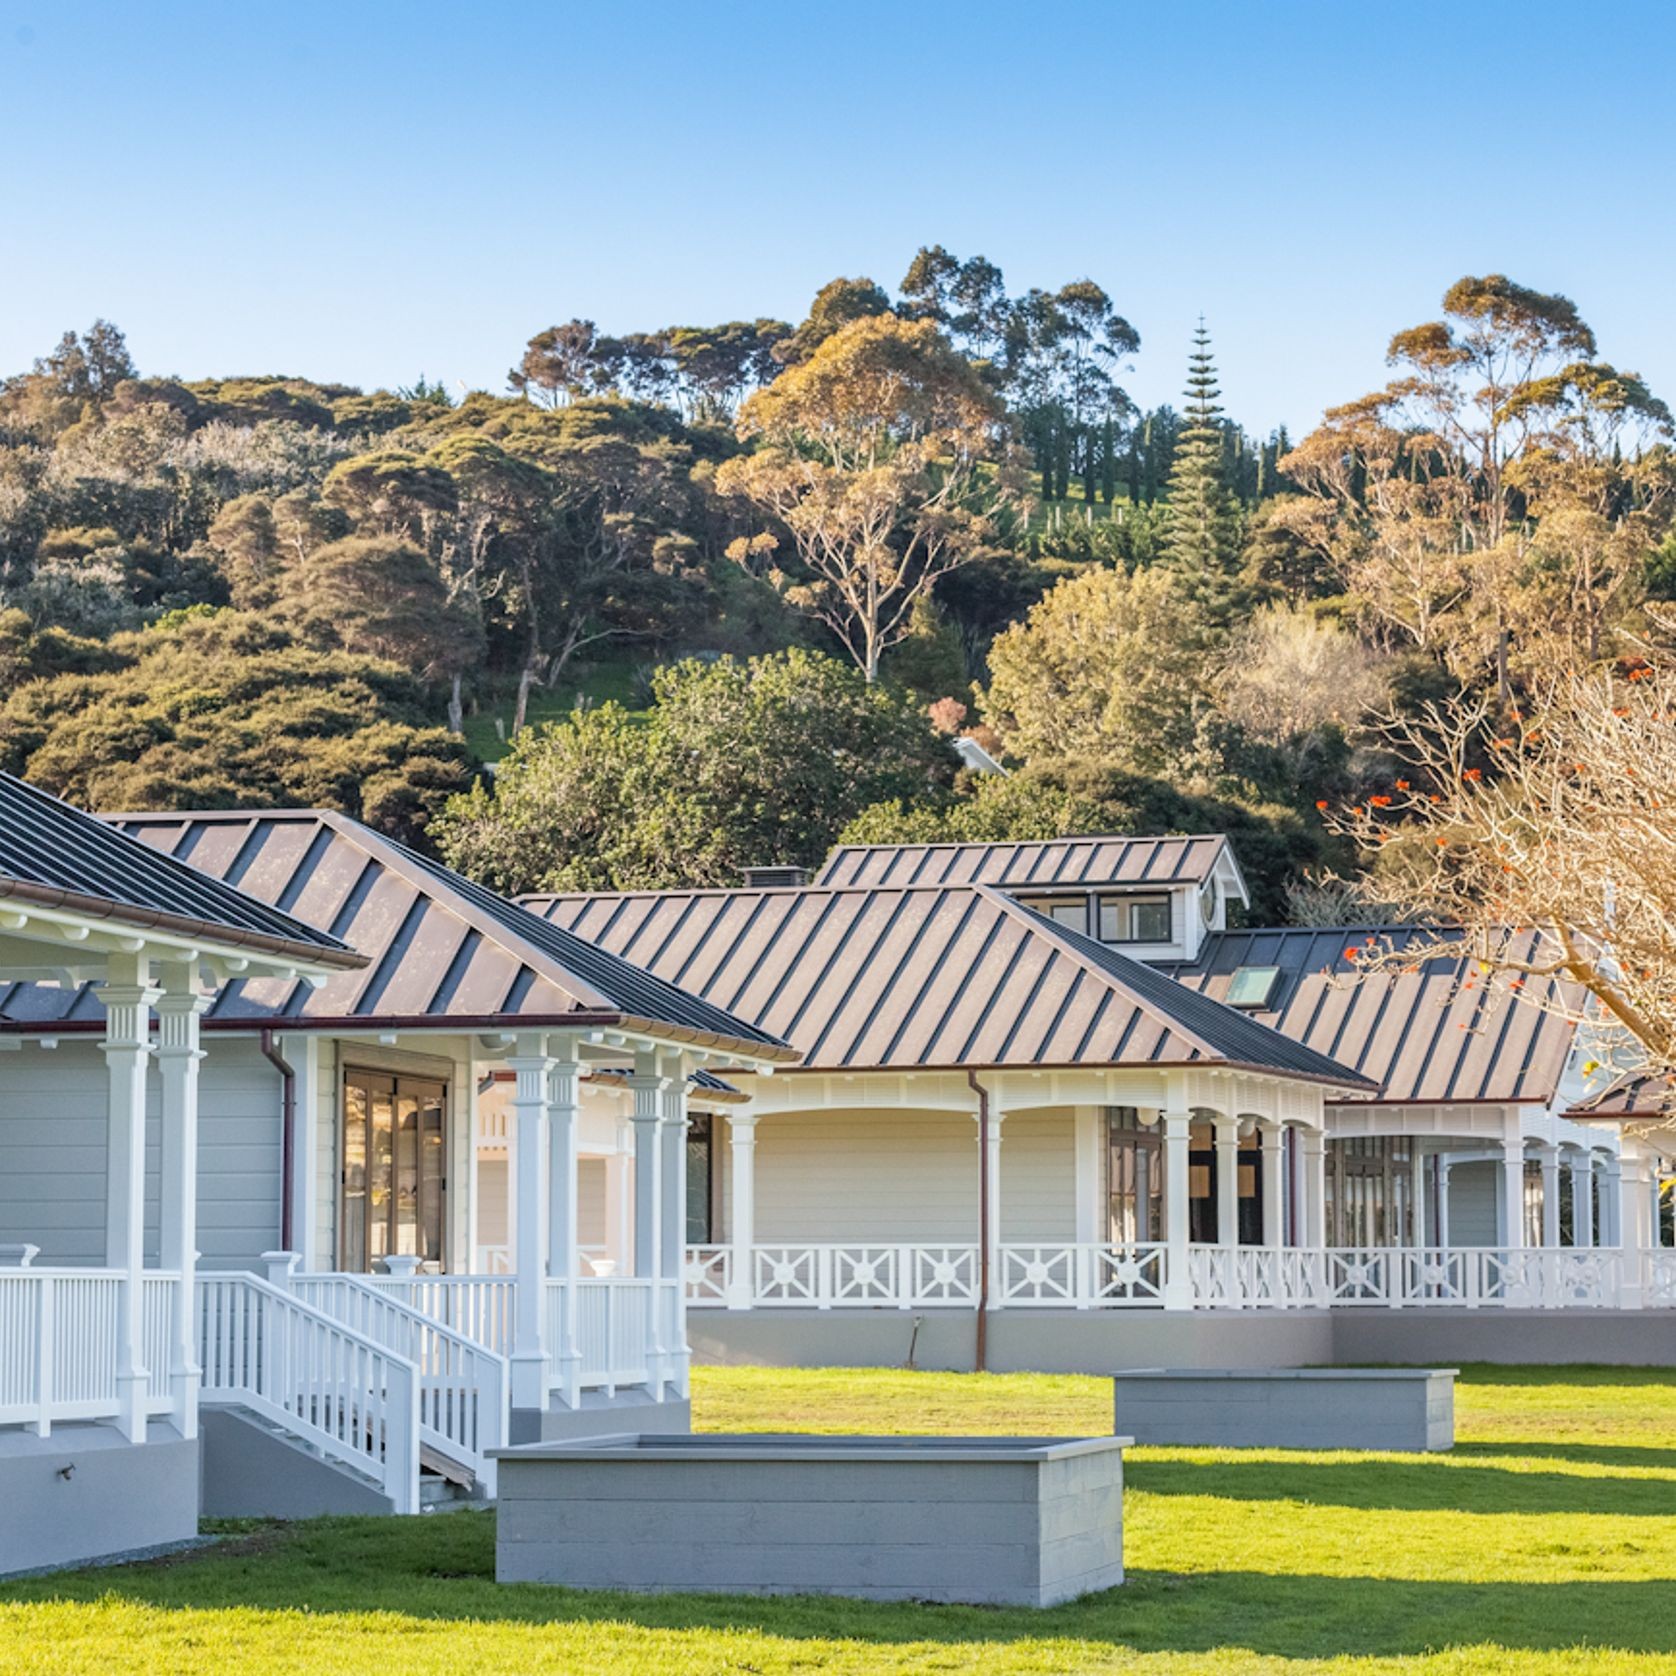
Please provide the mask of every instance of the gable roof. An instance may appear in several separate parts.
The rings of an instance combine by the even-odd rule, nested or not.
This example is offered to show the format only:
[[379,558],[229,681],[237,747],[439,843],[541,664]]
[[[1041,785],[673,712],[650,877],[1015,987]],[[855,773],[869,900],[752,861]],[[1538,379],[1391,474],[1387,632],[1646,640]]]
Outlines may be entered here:
[[1668,1122],[1671,1115],[1672,1097],[1671,1078],[1661,1073],[1646,1072],[1621,1076],[1596,1094],[1582,1100],[1562,1114],[1571,1120],[1621,1122],[1638,1119]]
[[816,887],[558,895],[522,899],[535,912],[790,1041],[803,1055],[799,1069],[847,1070],[1108,1065],[1160,1067],[1221,1064],[1348,1087],[1369,1087],[1356,1074],[1119,954],[1050,921],[997,890],[983,886]]
[[8,774],[0,773],[0,896],[65,909],[134,927],[202,937],[215,945],[294,957],[312,967],[360,967],[363,959],[335,937],[169,857],[66,802]]
[[1165,886],[1203,883],[1224,861],[1245,892],[1231,846],[1225,836],[1135,837],[1108,835],[1025,842],[843,845],[833,849],[813,883],[820,885],[907,886],[941,884],[991,884],[1011,890],[1030,888],[1048,890],[1100,885]]
[[[774,1037],[553,925],[348,817],[329,811],[228,812],[110,816],[127,838],[198,877],[237,889],[347,941],[367,958],[360,970],[335,975],[317,991],[302,983],[242,980],[223,986],[205,1017],[211,1026],[281,1020],[292,1028],[336,1024],[526,1028],[535,1023],[625,1026],[696,1043],[747,1046],[754,1057],[794,1058]],[[27,1025],[99,1016],[96,996],[15,985],[12,995],[0,989],[0,1018]]]
[[1521,992],[1501,978],[1461,988],[1469,959],[1420,962],[1416,971],[1357,971],[1345,951],[1373,940],[1400,950],[1437,936],[1434,930],[1405,926],[1364,925],[1327,928],[1273,928],[1211,933],[1194,963],[1160,966],[1159,971],[1213,999],[1226,997],[1233,974],[1241,967],[1277,967],[1281,971],[1270,1007],[1253,1012],[1253,1018],[1347,1065],[1382,1085],[1381,1103],[1550,1103],[1559,1088],[1575,1027],[1543,1004],[1562,993],[1552,980],[1533,981]]

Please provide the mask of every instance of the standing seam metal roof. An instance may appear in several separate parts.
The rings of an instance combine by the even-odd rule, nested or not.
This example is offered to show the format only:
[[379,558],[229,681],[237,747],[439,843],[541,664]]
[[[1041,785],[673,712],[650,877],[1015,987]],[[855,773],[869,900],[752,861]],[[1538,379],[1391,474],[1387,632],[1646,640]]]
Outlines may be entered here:
[[1232,1064],[1344,1086],[1364,1086],[1354,1073],[1052,922],[986,885],[576,894],[524,898],[532,910],[769,1030],[802,1051],[801,1069],[870,1069],[984,1066]]
[[[318,990],[276,980],[238,981],[224,986],[211,1004],[207,1022],[286,1020],[299,1026],[330,1021],[435,1023],[614,1018],[695,1039],[747,1046],[770,1058],[794,1057],[775,1038],[505,900],[340,814],[318,810],[110,816],[130,838],[214,881],[236,879],[241,890],[342,937],[368,957],[360,970],[335,975]],[[40,1024],[99,1017],[97,996],[17,985],[10,994],[0,990],[0,1015],[19,1023]]]
[[314,965],[358,966],[362,961],[337,939],[233,888],[236,883],[210,878],[55,797],[8,774],[0,773],[0,893],[99,913],[126,924],[200,935],[221,945],[292,954]]
[[817,886],[895,886],[984,883],[1013,889],[1113,885],[1173,885],[1202,883],[1225,855],[1232,862],[1232,851],[1225,836],[1137,837],[1099,835],[1026,842],[848,845],[834,848],[814,881]]
[[[1217,1000],[1225,996],[1236,969],[1274,966],[1281,970],[1272,1006],[1251,1015],[1292,1039],[1334,1057],[1382,1085],[1383,1103],[1549,1103],[1558,1090],[1575,1026],[1550,1007],[1565,1004],[1566,990],[1554,980],[1532,980],[1516,991],[1506,978],[1478,979],[1465,989],[1470,959],[1424,961],[1410,971],[1358,970],[1345,951],[1372,943],[1400,950],[1437,937],[1433,930],[1406,926],[1253,929],[1211,934],[1195,963],[1159,966],[1159,974]],[[1527,953],[1532,939],[1509,936],[1512,954]]]

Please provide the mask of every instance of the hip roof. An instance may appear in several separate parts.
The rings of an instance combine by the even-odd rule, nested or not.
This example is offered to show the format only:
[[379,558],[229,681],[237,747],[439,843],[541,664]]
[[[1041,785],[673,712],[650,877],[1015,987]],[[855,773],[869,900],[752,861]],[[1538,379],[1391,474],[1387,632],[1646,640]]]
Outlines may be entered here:
[[714,890],[525,897],[531,910],[790,1042],[803,1055],[798,1069],[1228,1065],[1343,1087],[1373,1089],[1355,1071],[1058,924],[986,885],[947,886]]

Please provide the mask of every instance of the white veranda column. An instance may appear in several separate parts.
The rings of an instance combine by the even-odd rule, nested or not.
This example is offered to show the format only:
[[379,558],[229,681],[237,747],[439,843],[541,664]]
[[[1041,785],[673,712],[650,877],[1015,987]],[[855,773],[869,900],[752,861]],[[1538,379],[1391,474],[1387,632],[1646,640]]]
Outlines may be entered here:
[[[660,1144],[662,1080],[655,1055],[645,1050],[636,1053],[635,1072],[629,1077],[635,1148],[634,1171],[634,1275],[654,1284],[660,1274],[662,1149]],[[648,1386],[654,1391],[661,1391],[664,1377],[664,1345],[655,1298],[649,1301],[647,1316]]]
[[1435,1243],[1439,1248],[1448,1249],[1450,1245],[1450,1221],[1449,1217],[1450,1197],[1451,1162],[1447,1154],[1439,1154],[1437,1161],[1437,1226]]
[[551,1065],[544,1036],[520,1036],[508,1063],[516,1078],[511,1114],[516,1132],[515,1154],[516,1246],[514,1254],[515,1294],[513,1349],[511,1364],[512,1407],[541,1408],[546,1406],[545,1286],[548,1251],[548,1133]]
[[989,1306],[992,1310],[1003,1307],[1005,1286],[1003,1267],[1001,1231],[1002,1136],[1006,1113],[1001,1108],[998,1096],[992,1092],[989,1097],[988,1131],[979,1143],[984,1145],[983,1165],[987,1187],[987,1219],[983,1232],[989,1255],[990,1286]]
[[1504,1137],[1500,1169],[1501,1207],[1499,1219],[1502,1246],[1511,1249],[1522,1248],[1525,1244],[1524,1147],[1522,1137],[1516,1133]]
[[1541,1175],[1542,1219],[1542,1244],[1546,1249],[1560,1246],[1560,1194],[1559,1149],[1552,1143],[1542,1143],[1538,1150]]
[[1261,1149],[1262,1244],[1270,1248],[1280,1248],[1284,1243],[1284,1154],[1285,1124],[1270,1122],[1258,1125]]
[[1425,1155],[1421,1141],[1416,1137],[1411,1143],[1409,1185],[1409,1237],[1412,1247],[1420,1248],[1426,1245]]
[[103,1045],[108,1075],[106,1267],[121,1272],[116,1329],[117,1428],[133,1442],[145,1439],[149,1372],[145,1364],[143,1282],[145,1201],[147,1081],[151,1009],[161,992],[152,985],[149,958],[113,955],[99,994],[107,1012]]
[[157,1003],[161,1102],[159,1226],[161,1268],[179,1275],[173,1289],[168,1353],[171,1411],[177,1431],[185,1438],[196,1437],[200,1378],[195,1281],[197,1254],[197,1197],[200,1040],[200,1020],[208,1000],[199,993],[193,962],[172,962],[161,966],[161,995]]
[[689,1391],[689,1352],[686,1327],[685,1282],[687,1215],[686,1191],[688,1114],[688,1083],[680,1055],[672,1054],[665,1059],[662,1095],[662,1239],[661,1243],[659,1307],[663,1317],[664,1379],[683,1398]]
[[758,1116],[745,1107],[732,1113],[728,1121],[731,1172],[731,1270],[726,1299],[729,1309],[750,1309],[754,1294],[753,1278],[755,1234],[755,1159]]
[[1616,1248],[1623,1243],[1621,1233],[1623,1220],[1622,1209],[1623,1174],[1619,1155],[1607,1154],[1602,1158],[1601,1173],[1601,1245]]
[[1592,1155],[1586,1151],[1574,1154],[1569,1166],[1572,1191],[1572,1243],[1574,1247],[1594,1246],[1594,1235],[1592,1177]]
[[1189,1165],[1191,1113],[1185,1110],[1165,1111],[1162,1115],[1164,1135],[1164,1232],[1166,1251],[1166,1268],[1163,1301],[1166,1309],[1190,1309],[1193,1304],[1192,1282],[1188,1271]]
[[548,1071],[549,1231],[547,1264],[549,1280],[563,1282],[563,1302],[557,1314],[554,1341],[547,1346],[558,1388],[570,1408],[579,1405],[581,1360],[578,1343],[578,1283],[580,1276],[578,1165],[578,1090],[580,1071],[574,1037],[561,1036],[550,1039]]
[[1214,1120],[1217,1207],[1215,1244],[1231,1247],[1239,1245],[1238,1207],[1239,1203],[1239,1123],[1234,1117],[1219,1115]]
[[1326,1137],[1321,1130],[1306,1128],[1300,1130],[1299,1141],[1303,1166],[1303,1221],[1306,1247],[1320,1250],[1326,1243],[1325,1181],[1326,1177]]

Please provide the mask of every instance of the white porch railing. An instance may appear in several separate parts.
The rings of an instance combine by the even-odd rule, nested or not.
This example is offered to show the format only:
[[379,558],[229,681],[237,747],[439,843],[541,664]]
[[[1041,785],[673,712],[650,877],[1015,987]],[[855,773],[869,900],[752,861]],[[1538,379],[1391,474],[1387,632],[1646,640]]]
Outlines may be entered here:
[[420,1379],[415,1364],[287,1292],[249,1273],[199,1275],[203,1401],[247,1407],[317,1447],[323,1454],[359,1470],[379,1484],[398,1514],[419,1511]]
[[[674,1368],[655,1366],[654,1345],[668,1361],[685,1358],[685,1342],[678,1321],[679,1283],[638,1277],[587,1278],[576,1283],[573,1307],[568,1282],[549,1279],[545,1284],[544,1338],[550,1354],[548,1389],[573,1402],[579,1389],[602,1389],[613,1394],[619,1386],[641,1386],[663,1377],[681,1380]],[[574,1307],[574,1340],[580,1363],[575,1367],[575,1390],[566,1390],[566,1370],[554,1351],[567,1340],[566,1322]]]
[[[1186,1246],[1186,1307],[1198,1309],[1407,1308],[1507,1308],[1518,1309],[1676,1307],[1676,1249],[1622,1250],[1601,1247],[1301,1248]],[[684,1275],[688,1307],[917,1308],[977,1305],[977,1246],[821,1243],[758,1245],[745,1258],[730,1246],[689,1247]],[[1171,1259],[1165,1244],[1006,1243],[998,1249],[990,1282],[991,1308],[1163,1308]]]
[[298,1274],[291,1279],[293,1295],[415,1365],[419,1377],[421,1442],[468,1469],[487,1496],[495,1494],[495,1464],[488,1452],[509,1442],[509,1383],[506,1359],[360,1276],[343,1274]]
[[515,1279],[509,1275],[420,1275],[401,1277],[374,1275],[364,1277],[368,1284],[504,1358],[512,1352],[515,1312]]
[[1156,1307],[1161,1305],[1166,1272],[1166,1249],[1160,1244],[1139,1244],[1116,1246],[1093,1244],[1051,1245],[1003,1244],[999,1249],[999,1271],[991,1292],[997,1303],[1006,1307],[1035,1306],[1064,1307]]
[[[0,1270],[0,1424],[26,1424],[44,1437],[55,1422],[115,1418],[119,1412],[116,1378],[118,1313],[124,1276],[119,1270],[29,1268]],[[147,1371],[147,1414],[167,1413],[171,1410],[170,1366],[174,1301],[178,1293],[179,1275],[149,1269],[142,1276],[142,1353]]]

